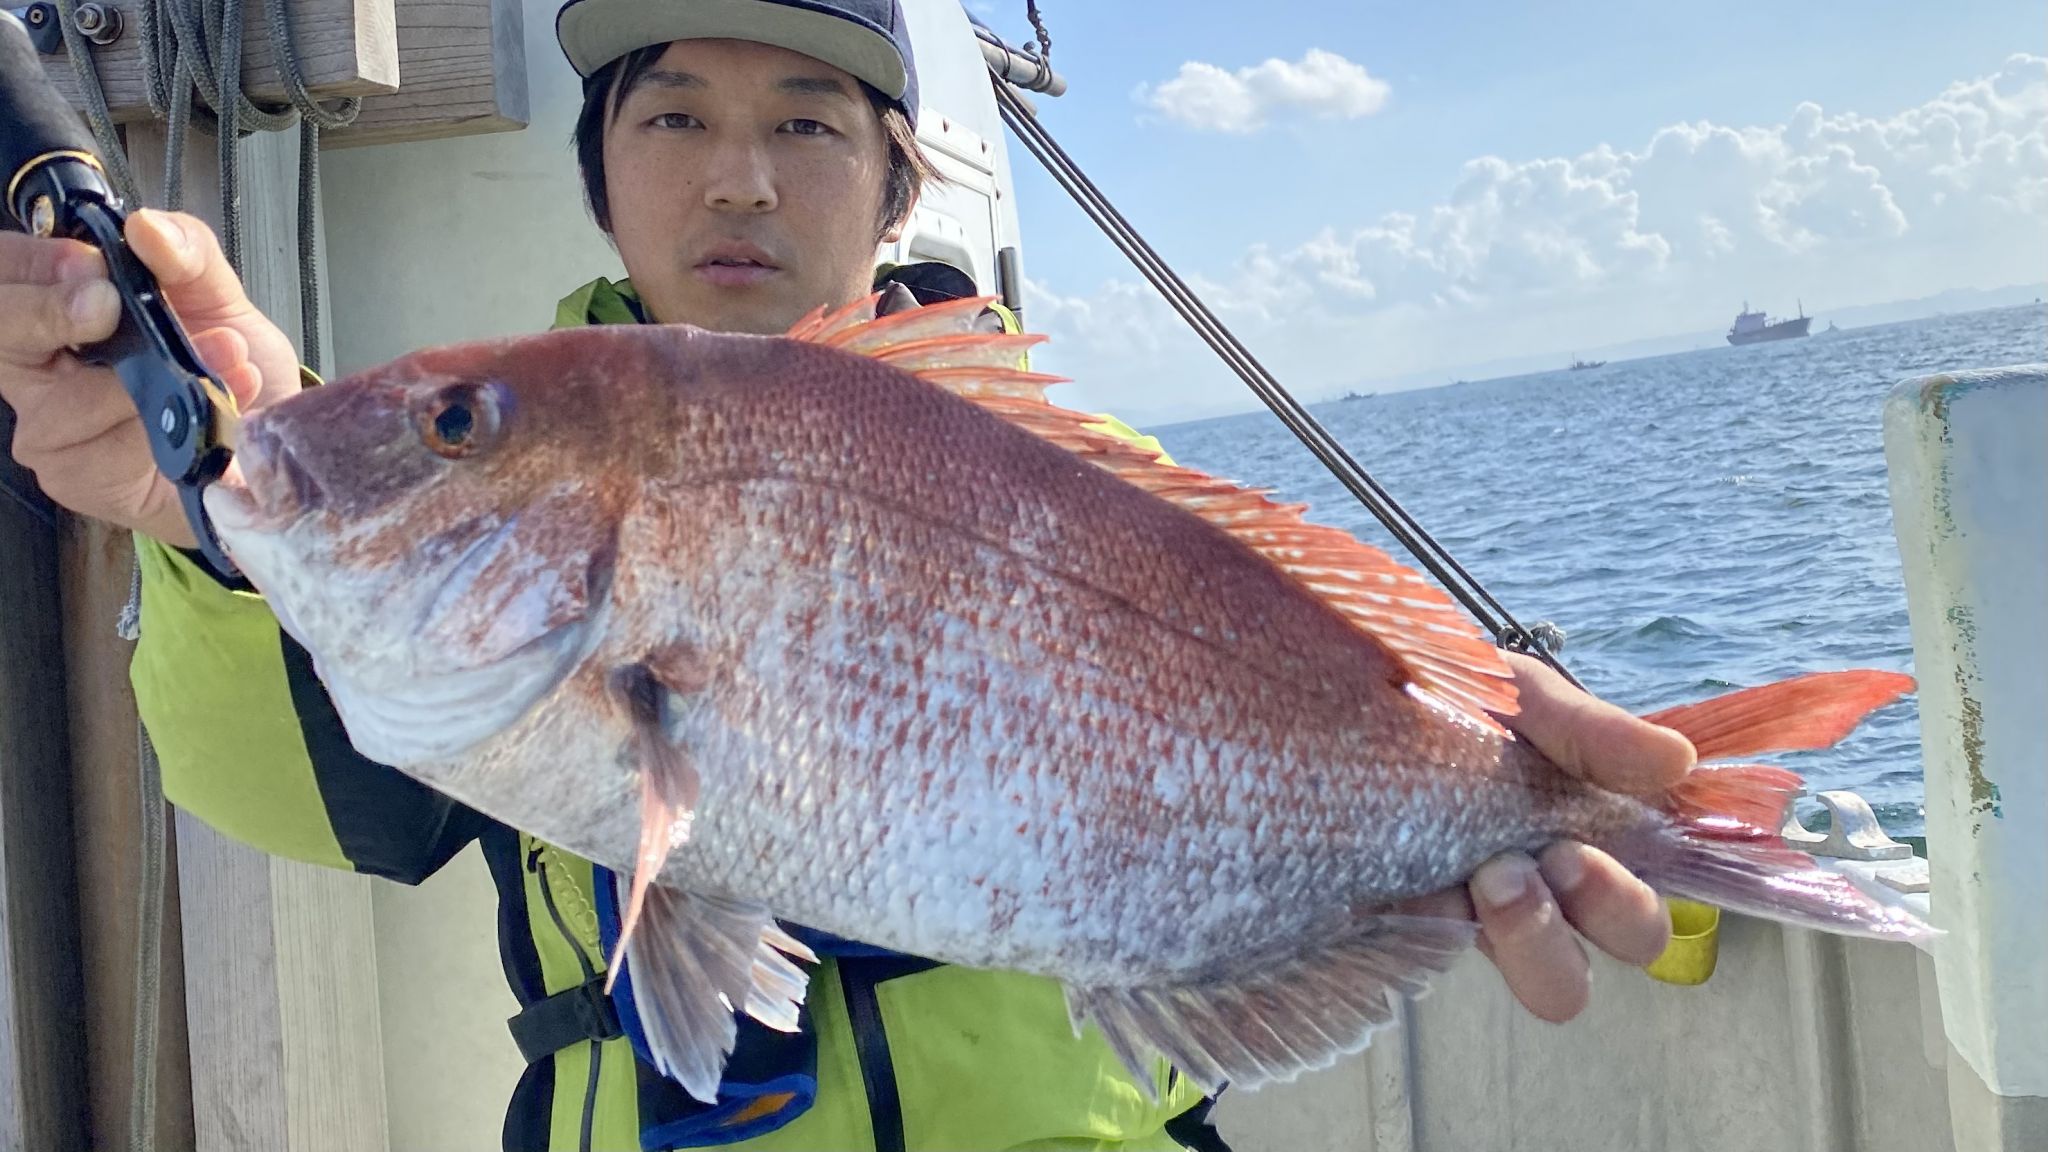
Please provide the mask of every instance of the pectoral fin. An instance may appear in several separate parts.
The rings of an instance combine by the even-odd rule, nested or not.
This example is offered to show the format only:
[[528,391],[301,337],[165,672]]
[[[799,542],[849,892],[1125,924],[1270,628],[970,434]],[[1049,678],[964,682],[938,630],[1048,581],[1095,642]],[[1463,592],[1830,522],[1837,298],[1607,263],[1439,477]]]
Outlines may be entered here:
[[700,780],[688,749],[680,743],[675,730],[676,714],[709,683],[704,664],[688,646],[677,645],[654,652],[641,662],[618,669],[612,676],[613,688],[631,720],[632,734],[630,753],[640,772],[642,787],[642,824],[631,891],[612,960],[612,972],[616,974],[618,957],[627,952],[643,912],[650,887],[659,875],[670,852],[688,841],[699,797]]

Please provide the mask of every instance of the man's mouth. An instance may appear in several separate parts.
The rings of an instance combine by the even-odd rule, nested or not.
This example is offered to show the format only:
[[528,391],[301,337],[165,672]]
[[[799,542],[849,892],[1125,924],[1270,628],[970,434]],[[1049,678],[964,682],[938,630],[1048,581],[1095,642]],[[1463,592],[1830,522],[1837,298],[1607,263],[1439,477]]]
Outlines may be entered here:
[[737,240],[715,242],[702,250],[693,270],[699,279],[716,287],[745,287],[764,281],[780,271],[779,266],[767,252],[748,242]]

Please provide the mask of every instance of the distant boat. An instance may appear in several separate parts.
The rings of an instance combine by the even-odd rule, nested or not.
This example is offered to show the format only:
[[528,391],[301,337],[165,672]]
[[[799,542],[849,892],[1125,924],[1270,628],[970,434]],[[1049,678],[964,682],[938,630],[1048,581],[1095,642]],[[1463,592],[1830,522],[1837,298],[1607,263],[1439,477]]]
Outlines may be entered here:
[[1569,366],[1569,370],[1585,370],[1598,368],[1603,366],[1608,362],[1604,360],[1584,361],[1575,358]]
[[1741,345],[1807,336],[1811,318],[1804,315],[1802,302],[1797,317],[1773,322],[1761,311],[1749,311],[1746,300],[1727,336],[1730,345]]

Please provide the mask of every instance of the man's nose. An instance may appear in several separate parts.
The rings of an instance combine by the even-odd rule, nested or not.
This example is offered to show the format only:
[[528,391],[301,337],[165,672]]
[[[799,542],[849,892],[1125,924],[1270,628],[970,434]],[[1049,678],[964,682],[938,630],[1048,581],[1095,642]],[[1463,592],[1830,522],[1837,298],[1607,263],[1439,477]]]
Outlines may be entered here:
[[705,185],[706,206],[718,211],[753,213],[771,211],[776,205],[773,167],[764,148],[755,143],[734,141],[717,147],[710,158]]

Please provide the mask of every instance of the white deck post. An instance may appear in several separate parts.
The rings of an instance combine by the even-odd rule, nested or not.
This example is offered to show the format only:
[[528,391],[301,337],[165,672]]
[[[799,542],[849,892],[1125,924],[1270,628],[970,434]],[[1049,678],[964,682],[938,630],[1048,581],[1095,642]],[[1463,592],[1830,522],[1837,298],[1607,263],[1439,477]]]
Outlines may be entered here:
[[1949,934],[1934,947],[1942,1016],[1949,1046],[1949,1100],[1956,1147],[2011,1152],[2048,1148],[2048,761],[2039,726],[2048,709],[2048,363],[1920,377],[1898,385],[1887,403],[1884,430],[1894,516],[1909,603],[1922,732],[1933,916]]

